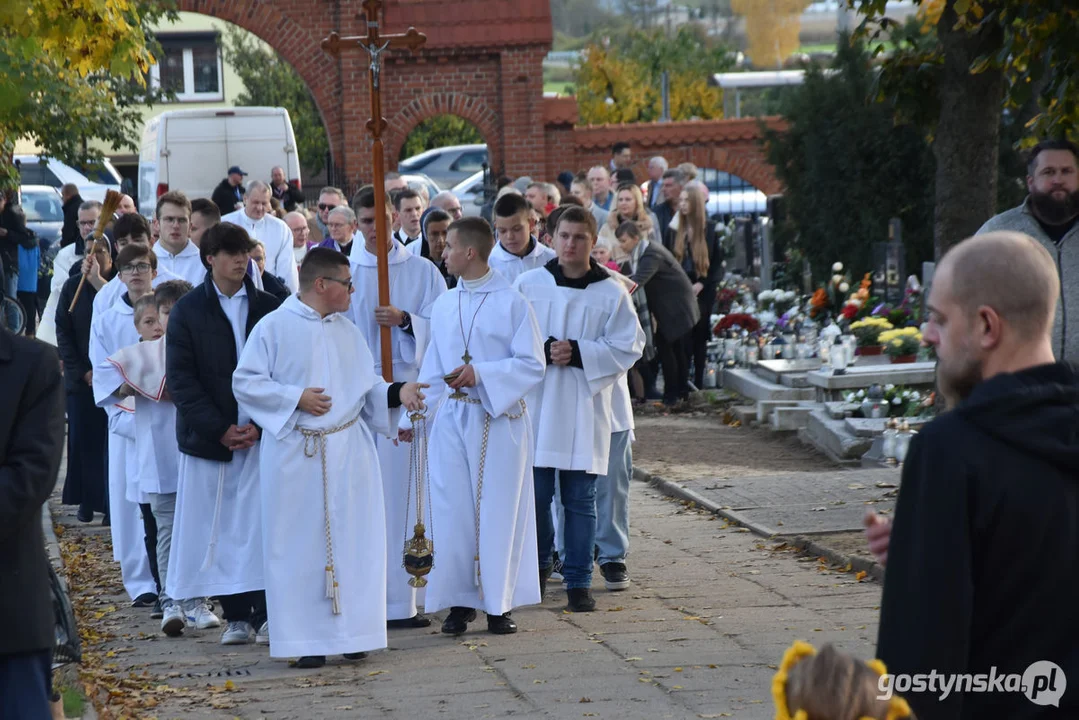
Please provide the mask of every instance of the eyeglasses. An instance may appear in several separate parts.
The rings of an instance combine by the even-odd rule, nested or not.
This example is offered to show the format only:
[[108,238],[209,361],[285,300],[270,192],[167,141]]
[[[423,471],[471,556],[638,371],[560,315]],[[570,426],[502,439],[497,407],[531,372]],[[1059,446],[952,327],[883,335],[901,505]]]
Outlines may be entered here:
[[152,266],[148,263],[137,263],[135,264],[129,264],[122,267],[120,272],[130,274],[142,274],[151,272]]
[[347,280],[343,280],[327,276],[321,276],[321,279],[325,280],[329,280],[340,284],[346,287],[350,292],[353,288],[353,282],[351,278]]
[[325,204],[319,203],[317,207],[322,211],[329,211],[335,209],[338,205],[329,204]]
[[326,223],[327,229],[337,229],[350,227],[348,223]]
[[97,220],[89,220],[87,221],[78,221],[78,227],[91,227],[96,226]]

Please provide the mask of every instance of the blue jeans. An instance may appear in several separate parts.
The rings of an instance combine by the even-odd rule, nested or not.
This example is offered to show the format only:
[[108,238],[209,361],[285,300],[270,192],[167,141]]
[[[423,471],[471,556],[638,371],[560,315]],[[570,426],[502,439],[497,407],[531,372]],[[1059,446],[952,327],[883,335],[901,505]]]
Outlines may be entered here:
[[632,473],[632,446],[630,440],[631,431],[612,432],[607,476],[598,476],[596,483],[596,503],[597,515],[595,543],[598,554],[598,562],[600,566],[610,562],[624,563],[629,549],[629,490]]
[[566,589],[590,588],[593,565],[593,550],[596,534],[596,475],[582,471],[559,470],[536,467],[534,471],[534,487],[537,516],[537,540],[539,552],[539,567],[543,570],[551,568],[554,531],[551,503],[555,492],[557,473],[557,484],[565,515],[563,536],[565,549],[562,572]]
[[0,718],[17,718],[21,720],[51,720],[52,716],[50,706],[52,686],[51,675],[52,649],[40,651],[6,655],[0,655]]

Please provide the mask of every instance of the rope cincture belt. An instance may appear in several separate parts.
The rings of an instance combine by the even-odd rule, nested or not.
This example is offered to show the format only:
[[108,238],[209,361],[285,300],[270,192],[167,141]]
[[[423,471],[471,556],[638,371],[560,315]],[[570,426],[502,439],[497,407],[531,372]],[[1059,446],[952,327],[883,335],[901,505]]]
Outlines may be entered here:
[[[480,511],[490,426],[492,418],[491,414],[485,412],[484,427],[483,431],[475,497],[475,532],[476,550],[474,558],[475,585],[478,589],[480,599],[483,600],[483,590],[481,578],[480,559]],[[526,413],[526,404],[524,399],[519,399],[520,411],[516,416],[507,412],[505,416],[510,420],[520,419]],[[483,405],[481,400],[467,396],[454,398],[450,397],[462,403],[477,405]]]
[[326,440],[328,436],[345,430],[353,426],[360,418],[359,414],[348,422],[338,426],[326,429],[296,428],[304,437],[304,456],[311,459],[318,453],[321,458],[325,534],[326,540],[326,564],[325,568],[326,588],[326,597],[332,601],[332,611],[335,615],[340,614],[340,599],[339,588],[335,573],[330,514],[328,499],[328,477],[326,461]]

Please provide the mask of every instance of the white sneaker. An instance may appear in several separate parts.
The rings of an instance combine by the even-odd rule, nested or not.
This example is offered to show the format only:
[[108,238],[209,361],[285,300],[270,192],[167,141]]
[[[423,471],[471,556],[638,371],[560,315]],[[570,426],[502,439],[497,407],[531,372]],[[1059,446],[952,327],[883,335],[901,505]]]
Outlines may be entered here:
[[228,623],[221,637],[221,645],[238,645],[247,644],[251,641],[251,637],[253,630],[250,624],[245,621],[234,621]]
[[268,620],[261,625],[256,634],[256,643],[262,645],[269,645],[270,640]]
[[163,609],[163,618],[161,622],[161,629],[164,634],[170,637],[177,637],[181,635],[185,626],[185,619],[184,612],[178,603],[172,603]]
[[186,617],[188,625],[203,630],[220,627],[221,621],[205,604],[200,603],[189,611]]

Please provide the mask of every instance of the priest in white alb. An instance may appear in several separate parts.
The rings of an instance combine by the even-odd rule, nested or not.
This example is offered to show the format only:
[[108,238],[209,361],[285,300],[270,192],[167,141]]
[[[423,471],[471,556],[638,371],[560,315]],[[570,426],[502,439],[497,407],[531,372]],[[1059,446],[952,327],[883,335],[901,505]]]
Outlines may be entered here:
[[272,274],[282,279],[292,293],[298,292],[298,275],[293,249],[293,233],[286,223],[270,213],[271,188],[264,181],[254,180],[249,182],[243,199],[244,207],[221,217],[221,222],[233,223],[245,229],[251,239],[261,242],[266,249],[266,268]]
[[548,370],[542,383],[528,399],[535,412],[536,441],[535,484],[539,554],[539,566],[546,577],[550,573],[554,531],[550,503],[557,490],[564,509],[564,558],[562,571],[570,612],[587,612],[595,609],[591,586],[596,530],[596,476],[607,474],[612,432],[612,396],[615,385],[640,358],[644,347],[644,334],[627,289],[590,256],[597,237],[595,218],[581,207],[565,207],[557,217],[552,231],[557,258],[543,267],[519,275],[514,285],[533,305],[545,342]]
[[[374,357],[374,373],[382,376],[380,329],[389,326],[391,335],[394,380],[413,381],[417,379],[430,331],[430,317],[434,301],[447,290],[445,281],[434,263],[413,253],[391,237],[388,258],[390,305],[381,307],[378,302],[378,277],[374,223],[376,214],[374,189],[366,185],[358,193],[354,201],[364,238],[350,255],[352,277],[356,291],[347,315],[361,331]],[[405,522],[409,511],[409,446],[397,443],[396,426],[391,437],[376,433],[375,441],[382,473],[387,535],[387,619],[389,628],[429,627],[431,621],[417,610],[416,589],[409,585],[410,577],[401,563],[403,538],[413,525]],[[388,201],[383,210],[388,228],[393,214]],[[338,211],[330,213],[332,222]]]
[[[425,610],[452,609],[442,626],[442,633],[462,634],[480,609],[486,611],[488,630],[499,635],[518,631],[509,613],[515,607],[540,603],[539,578],[532,479],[533,443],[531,422],[525,398],[542,380],[545,368],[542,343],[536,319],[527,301],[487,264],[494,241],[490,227],[482,218],[469,217],[455,221],[450,227],[443,256],[448,271],[459,278],[459,285],[436,300],[431,319],[433,337],[421,365],[420,382],[431,385],[429,408],[441,403],[433,420],[429,437],[434,558],[425,600]],[[411,432],[402,425],[402,437],[409,440]]]
[[241,410],[263,429],[260,454],[262,524],[268,615],[274,620],[269,653],[274,657],[298,657],[299,668],[321,667],[330,654],[342,654],[349,660],[362,658],[364,651],[386,647],[386,542],[381,475],[372,430],[387,434],[397,425],[397,407],[419,410],[424,398],[420,383],[384,383],[374,372],[374,361],[360,330],[342,314],[348,310],[353,289],[348,257],[329,248],[311,248],[300,267],[300,295],[290,297],[252,330],[233,377],[233,389]]

